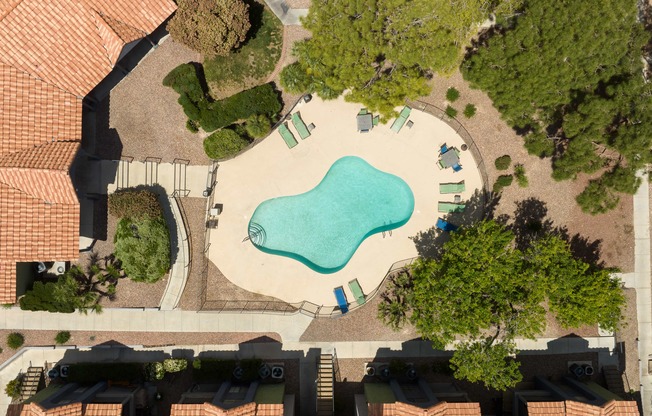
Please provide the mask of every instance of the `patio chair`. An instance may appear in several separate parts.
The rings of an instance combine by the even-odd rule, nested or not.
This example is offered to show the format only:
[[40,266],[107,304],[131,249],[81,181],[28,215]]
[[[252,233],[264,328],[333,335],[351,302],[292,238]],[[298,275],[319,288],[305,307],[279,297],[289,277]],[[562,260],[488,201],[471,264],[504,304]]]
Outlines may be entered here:
[[447,232],[456,231],[459,227],[451,223],[440,218],[438,218],[436,224],[436,228]]
[[341,286],[334,288],[334,293],[338,306],[343,314],[347,313],[348,311],[348,303],[346,297],[346,295],[342,286]]
[[364,305],[366,301],[365,296],[359,283],[357,279],[358,278],[351,280],[348,284],[350,289],[354,296],[358,305]]
[[440,183],[439,186],[439,193],[442,194],[453,194],[460,193],[465,191],[465,183],[466,182],[462,181],[458,183]]
[[377,126],[379,123],[379,116],[377,115],[375,116],[374,116],[372,120],[372,124],[373,126]]
[[438,160],[437,165],[439,168],[440,169],[444,169],[445,167],[442,161],[443,160]]
[[458,163],[457,163],[453,165],[452,168],[454,172],[458,172],[462,170],[462,166]]
[[299,112],[295,112],[297,113],[292,114],[292,122],[299,135],[302,140],[305,139],[311,135],[311,134],[308,128],[302,119]]
[[290,149],[297,145],[298,143],[294,136],[287,126],[287,125],[288,124],[284,123],[279,126],[278,131],[288,147]]
[[364,115],[368,114],[368,110],[366,108],[362,108],[359,112],[358,115]]
[[438,211],[442,213],[450,213],[463,212],[465,208],[465,204],[463,203],[442,202],[438,202]]
[[440,146],[440,154],[446,153],[448,150],[447,144],[445,143]]

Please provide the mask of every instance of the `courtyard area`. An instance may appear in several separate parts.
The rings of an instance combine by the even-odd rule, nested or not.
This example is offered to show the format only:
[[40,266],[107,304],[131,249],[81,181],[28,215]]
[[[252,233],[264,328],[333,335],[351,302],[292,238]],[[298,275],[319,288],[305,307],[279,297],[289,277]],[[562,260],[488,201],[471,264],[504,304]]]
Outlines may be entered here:
[[[381,282],[386,273],[395,262],[417,256],[417,250],[411,237],[434,226],[438,217],[447,215],[438,212],[438,202],[453,202],[454,195],[439,193],[439,183],[465,183],[465,190],[458,193],[463,203],[472,198],[475,190],[481,188],[481,177],[470,152],[462,150],[463,141],[447,124],[427,114],[413,109],[409,117],[412,127],[405,126],[398,134],[390,129],[391,123],[377,125],[367,133],[357,133],[356,117],[361,107],[341,100],[325,101],[315,97],[311,102],[298,104],[292,112],[299,111],[304,123],[316,125],[308,138],[302,140],[290,121],[287,125],[299,142],[290,150],[277,130],[251,149],[233,159],[219,163],[214,201],[223,206],[217,229],[211,231],[209,258],[231,282],[249,291],[275,297],[290,303],[307,301],[320,305],[334,305],[333,288],[343,286],[350,303],[355,299],[348,287],[348,282],[357,278],[365,294],[373,291]],[[261,252],[247,238],[250,217],[260,203],[271,198],[300,194],[315,188],[334,162],[344,156],[358,156],[379,170],[398,176],[408,184],[415,197],[414,211],[407,224],[390,232],[374,234],[364,240],[347,265],[335,274],[319,274],[295,259]],[[441,144],[460,150],[460,172],[448,168],[440,169],[437,165]]]

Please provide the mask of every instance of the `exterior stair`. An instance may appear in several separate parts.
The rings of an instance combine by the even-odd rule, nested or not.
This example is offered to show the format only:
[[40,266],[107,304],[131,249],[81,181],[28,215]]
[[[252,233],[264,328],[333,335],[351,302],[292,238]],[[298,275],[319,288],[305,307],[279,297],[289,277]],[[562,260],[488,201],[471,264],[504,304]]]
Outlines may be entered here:
[[317,403],[316,416],[334,416],[334,379],[333,354],[321,354],[319,360],[318,367],[317,390]]
[[606,366],[603,366],[602,369],[607,389],[613,393],[614,393],[622,398],[626,397],[622,373],[615,365],[610,365]]
[[38,391],[42,376],[43,372],[43,367],[29,367],[27,372],[24,377],[21,386],[21,391],[20,400],[23,401],[35,395]]

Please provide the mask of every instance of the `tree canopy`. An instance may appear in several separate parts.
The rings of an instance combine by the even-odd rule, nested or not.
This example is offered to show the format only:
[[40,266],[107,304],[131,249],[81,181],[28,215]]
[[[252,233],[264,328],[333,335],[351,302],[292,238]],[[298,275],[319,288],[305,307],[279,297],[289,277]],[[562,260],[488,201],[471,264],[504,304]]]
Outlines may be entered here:
[[[528,247],[521,250],[515,248],[515,235],[503,225],[489,219],[451,234],[451,240],[444,244],[441,256],[438,260],[420,259],[412,266],[413,294],[402,298],[408,305],[409,320],[423,337],[432,341],[435,348],[442,349],[461,339],[451,362],[456,378],[483,382],[487,387],[502,390],[515,385],[521,378],[517,362],[510,358],[516,351],[514,340],[518,338],[534,339],[545,331],[548,313],[552,313],[558,322],[565,328],[599,324],[604,330],[614,330],[618,325],[625,300],[619,280],[611,276],[610,270],[599,269],[573,257],[567,242],[554,235],[547,235],[531,241]],[[394,327],[400,320],[393,316],[385,321]],[[398,310],[381,304],[378,312]],[[384,295],[384,304],[401,301]]]
[[652,161],[652,86],[644,80],[643,48],[651,38],[638,21],[637,3],[614,0],[597,0],[593,2],[578,0],[541,0],[526,2],[523,13],[494,29],[462,65],[463,76],[473,85],[486,91],[507,122],[524,135],[525,144],[530,153],[542,156],[553,156],[553,177],[558,180],[575,178],[579,172],[601,173],[577,199],[584,211],[594,214],[611,209],[618,204],[618,192],[634,193],[640,183],[633,172]]
[[241,45],[245,40],[250,27],[249,16],[249,6],[241,0],[177,0],[178,8],[175,14],[169,22],[167,28],[173,39],[208,57],[218,55],[225,56],[233,49]]
[[347,99],[362,103],[373,111],[379,111],[385,116],[392,114],[393,108],[401,104],[406,98],[414,98],[428,93],[427,76],[432,72],[450,72],[460,63],[463,49],[479,26],[489,15],[493,6],[498,4],[498,12],[511,11],[521,0],[512,0],[489,2],[478,0],[467,0],[461,3],[442,0],[346,0],[333,2],[321,1],[313,2],[308,15],[302,23],[312,34],[312,38],[297,44],[293,51],[300,61],[285,70],[281,77],[283,86],[295,92],[306,90],[316,91],[323,98],[335,98],[348,89]]

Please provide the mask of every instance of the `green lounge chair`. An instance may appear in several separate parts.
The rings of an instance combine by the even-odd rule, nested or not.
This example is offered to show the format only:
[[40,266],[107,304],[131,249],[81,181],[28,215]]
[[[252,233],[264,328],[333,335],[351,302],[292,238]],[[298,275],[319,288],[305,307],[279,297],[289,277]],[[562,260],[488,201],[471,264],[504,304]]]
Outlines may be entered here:
[[465,208],[465,204],[463,203],[440,202],[439,202],[438,205],[438,211],[442,213],[450,213],[463,212]]
[[307,138],[311,134],[306,125],[301,118],[300,113],[298,112],[293,114],[292,115],[292,122],[294,126],[302,140]]
[[411,112],[411,108],[407,106],[405,106],[401,111],[398,117],[394,122],[391,127],[391,130],[397,133],[399,133],[402,128],[406,122]]
[[366,301],[365,296],[359,283],[357,279],[352,279],[354,280],[349,281],[348,285],[355,298],[359,306],[364,305]]
[[284,123],[279,126],[278,130],[281,136],[287,145],[290,149],[297,145],[298,143],[297,141],[291,132],[288,128],[286,123]]
[[440,168],[438,169],[443,169],[446,167],[443,164],[442,160],[438,160],[437,165]]
[[366,108],[362,108],[359,112],[358,115],[364,115],[368,114],[368,110]]
[[464,181],[462,181],[458,183],[443,183],[439,184],[439,190],[440,194],[453,194],[460,193],[465,191],[465,185]]

